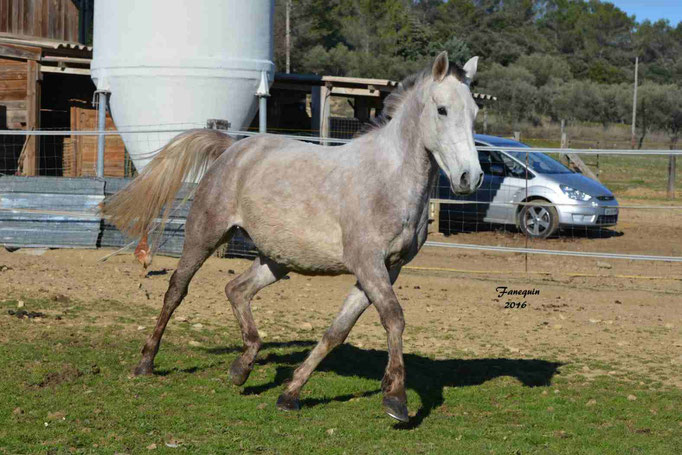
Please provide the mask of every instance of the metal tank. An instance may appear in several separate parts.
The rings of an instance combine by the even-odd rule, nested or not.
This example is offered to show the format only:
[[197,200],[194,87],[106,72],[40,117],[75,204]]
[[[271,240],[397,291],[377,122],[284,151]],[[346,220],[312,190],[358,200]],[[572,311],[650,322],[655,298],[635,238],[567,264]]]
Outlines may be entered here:
[[[99,91],[110,91],[110,110],[118,130],[136,130],[185,129],[205,126],[207,119],[228,119],[232,128],[240,129],[249,125],[258,107],[257,90],[264,71],[270,84],[274,76],[272,27],[274,0],[97,0],[95,4],[93,60],[91,66],[92,77]],[[121,134],[136,170],[141,171],[158,149],[177,133]]]

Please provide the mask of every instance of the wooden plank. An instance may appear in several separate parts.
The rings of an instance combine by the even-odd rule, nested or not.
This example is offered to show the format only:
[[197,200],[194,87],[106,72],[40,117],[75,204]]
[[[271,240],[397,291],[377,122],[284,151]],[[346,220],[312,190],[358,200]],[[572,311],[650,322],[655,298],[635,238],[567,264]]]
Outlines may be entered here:
[[48,18],[48,28],[46,37],[54,39],[57,34],[55,15],[56,13],[56,0],[47,0],[48,6],[48,10],[46,18]]
[[1,77],[0,82],[0,91],[24,90],[25,91],[27,87],[27,79],[25,78],[22,80],[7,80]]
[[[76,151],[75,160],[76,176],[92,176],[96,175],[97,153],[97,136],[71,136]],[[119,136],[106,136],[105,141],[104,172],[105,176],[121,177],[125,176],[125,146]],[[71,110],[71,130],[95,130],[97,126],[97,111],[93,109],[86,109],[73,106]],[[106,130],[116,130],[111,117],[107,116]]]
[[23,22],[24,4],[24,0],[18,0],[17,5],[17,30],[18,30],[17,34],[22,35],[28,35],[23,27]]
[[57,33],[57,39],[63,39],[64,35],[65,35],[64,30],[65,30],[64,23],[64,4],[63,0],[57,0],[56,6],[57,10],[56,14],[57,26],[56,25]]
[[75,4],[70,1],[66,3],[67,31],[64,38],[68,41],[77,42],[79,41],[79,17],[80,19],[79,11]]
[[9,109],[6,113],[6,118],[7,128],[12,129],[22,129],[26,126],[28,118],[26,110],[15,110],[9,111]]
[[8,32],[8,17],[9,19],[8,6],[9,0],[0,0],[0,32]]
[[17,67],[24,68],[25,66],[25,62],[20,60],[9,58],[4,58],[0,57],[0,64],[4,67],[16,66]]
[[575,167],[579,169],[582,174],[594,180],[599,181],[598,177],[596,175],[582,160],[577,154],[573,153],[566,154],[567,157]]
[[89,58],[82,58],[62,56],[44,56],[41,61],[44,62],[57,62],[72,63],[84,65],[90,65],[93,59]]
[[25,68],[21,67],[8,67],[10,68],[0,66],[0,80],[7,81],[26,80],[26,72]]
[[33,31],[35,36],[42,36],[43,16],[43,0],[33,0]]
[[14,34],[19,34],[18,25],[18,20],[19,0],[11,0],[11,8],[9,13],[10,15],[10,32]]
[[23,35],[30,36],[36,36],[33,28],[33,14],[34,0],[23,1],[22,21],[22,25]]
[[48,37],[49,31],[49,22],[50,24],[49,15],[49,4],[51,0],[42,0],[42,8],[40,12],[41,21],[40,36],[43,37]]
[[[40,75],[40,65],[34,61],[29,61],[27,71],[28,85],[26,94],[27,104],[27,130],[40,129],[40,109],[41,89],[39,81]],[[40,158],[40,138],[37,136],[30,136],[23,166],[23,175],[35,176],[39,174]]]
[[64,67],[60,67],[41,65],[41,71],[44,73],[69,74],[90,76],[91,72],[89,68],[80,68]]
[[26,99],[26,90],[9,90],[7,91],[0,91],[0,103],[4,104],[7,101],[13,101],[22,100]]
[[18,46],[7,44],[0,44],[0,56],[22,59],[31,60],[39,60],[41,56],[41,48],[35,48],[22,46]]
[[23,100],[4,101],[0,104],[6,107],[8,111],[13,110],[25,110],[26,108],[26,103],[25,99],[21,99]]

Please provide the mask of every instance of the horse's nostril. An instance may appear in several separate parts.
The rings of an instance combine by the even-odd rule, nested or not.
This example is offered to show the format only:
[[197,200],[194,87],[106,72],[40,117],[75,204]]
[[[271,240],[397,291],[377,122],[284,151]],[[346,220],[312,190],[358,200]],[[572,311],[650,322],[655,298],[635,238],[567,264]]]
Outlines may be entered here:
[[468,187],[469,185],[469,174],[468,172],[464,172],[461,177],[460,184],[461,187]]
[[484,177],[484,173],[482,171],[479,175],[479,177],[476,186],[477,189],[480,188],[483,182]]

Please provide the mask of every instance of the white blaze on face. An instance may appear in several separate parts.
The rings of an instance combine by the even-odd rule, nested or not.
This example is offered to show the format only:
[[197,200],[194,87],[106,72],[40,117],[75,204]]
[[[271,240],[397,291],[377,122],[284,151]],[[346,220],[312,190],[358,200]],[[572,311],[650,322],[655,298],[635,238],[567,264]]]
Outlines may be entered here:
[[449,177],[453,191],[457,193],[469,193],[475,191],[479,182],[483,177],[473,137],[473,127],[478,108],[470,92],[469,84],[475,75],[478,57],[471,58],[464,68],[467,81],[463,82],[453,75],[448,74],[447,54],[443,52],[437,58],[433,67],[433,79],[430,90],[426,90],[425,108],[422,117],[422,138],[426,147],[430,150],[439,166]]

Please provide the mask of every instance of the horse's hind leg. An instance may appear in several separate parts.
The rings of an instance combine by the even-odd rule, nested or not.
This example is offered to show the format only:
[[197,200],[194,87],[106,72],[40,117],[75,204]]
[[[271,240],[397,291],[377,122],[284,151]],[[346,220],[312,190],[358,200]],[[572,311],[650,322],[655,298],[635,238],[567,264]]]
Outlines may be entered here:
[[195,274],[206,260],[225,239],[227,232],[216,229],[205,230],[204,218],[195,223],[193,218],[189,218],[186,227],[186,237],[182,255],[177,268],[171,277],[168,289],[165,294],[163,307],[159,316],[153,333],[147,340],[142,350],[142,358],[134,371],[134,375],[145,375],[152,374],[154,359],[158,351],[161,339],[167,324],[173,312],[180,304],[187,293],[188,285]]
[[288,273],[288,269],[261,255],[253,261],[251,268],[227,284],[225,290],[226,295],[230,302],[235,316],[241,329],[244,348],[243,352],[231,365],[229,372],[230,378],[235,385],[242,385],[247,379],[253,368],[254,361],[262,343],[251,311],[250,302],[257,292],[278,280]]

